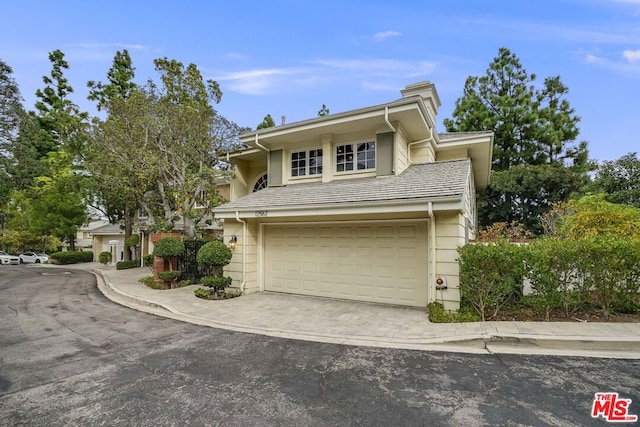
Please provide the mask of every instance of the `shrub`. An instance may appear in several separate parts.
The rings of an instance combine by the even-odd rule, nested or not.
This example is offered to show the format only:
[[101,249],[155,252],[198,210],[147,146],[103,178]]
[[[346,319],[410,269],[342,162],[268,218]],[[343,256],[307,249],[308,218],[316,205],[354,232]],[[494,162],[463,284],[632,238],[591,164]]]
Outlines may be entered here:
[[159,278],[166,282],[172,282],[176,280],[182,273],[181,271],[161,271],[157,273],[157,274]]
[[184,253],[185,249],[184,244],[180,238],[174,237],[161,237],[158,241],[154,246],[153,255],[158,257],[167,258],[176,257]]
[[121,261],[116,263],[116,269],[119,270],[135,268],[139,267],[140,262],[137,260],[130,260],[128,261]]
[[479,320],[478,314],[462,309],[458,312],[450,313],[446,312],[442,303],[438,302],[433,302],[428,304],[429,320],[434,323],[450,323],[471,322],[475,322]]
[[156,282],[153,276],[145,276],[141,278],[140,277],[139,282],[150,288],[160,290],[164,290],[168,289],[168,285],[164,283],[160,283]]
[[640,285],[638,281],[638,265],[640,261],[640,241],[627,239],[622,237],[598,237],[579,240],[578,267],[583,274],[584,288],[593,297],[593,301],[601,307],[604,316],[607,320],[614,306],[627,306],[637,295]]
[[99,259],[98,257],[99,262],[105,265],[106,265],[111,261],[112,257],[111,252],[105,251],[104,251],[99,254]]
[[86,262],[92,262],[94,254],[90,251],[65,251],[53,253],[49,257],[56,261],[60,264],[72,264]]
[[154,259],[154,255],[152,254],[148,254],[143,257],[143,265],[146,267],[153,267]]
[[528,271],[526,276],[530,279],[536,298],[531,299],[532,306],[538,311],[544,313],[545,320],[549,321],[549,316],[552,309],[563,306],[566,316],[569,316],[570,306],[575,294],[572,290],[579,283],[578,252],[579,245],[576,241],[562,239],[544,238],[532,242],[526,249],[526,254]]
[[130,247],[137,247],[139,244],[140,240],[139,235],[135,234],[133,234],[126,239],[125,240],[125,246]]
[[500,239],[496,242],[487,244],[471,244],[458,248],[460,267],[460,291],[463,303],[469,304],[475,308],[483,321],[489,316],[495,317],[502,307],[522,290],[522,276],[524,272],[524,251],[521,246],[509,243],[506,239]]
[[197,261],[201,266],[215,269],[213,274],[218,276],[222,274],[222,267],[230,263],[232,252],[223,242],[215,240],[207,243],[198,250],[197,257]]
[[192,281],[187,279],[183,279],[185,280],[181,280],[177,283],[177,287],[183,287],[190,286],[192,283]]
[[228,287],[232,284],[232,278],[227,276],[228,277],[220,277],[206,276],[201,279],[202,285],[212,288],[216,291],[220,291]]
[[203,288],[199,288],[194,291],[195,296],[202,299],[211,299],[211,290],[209,289]]

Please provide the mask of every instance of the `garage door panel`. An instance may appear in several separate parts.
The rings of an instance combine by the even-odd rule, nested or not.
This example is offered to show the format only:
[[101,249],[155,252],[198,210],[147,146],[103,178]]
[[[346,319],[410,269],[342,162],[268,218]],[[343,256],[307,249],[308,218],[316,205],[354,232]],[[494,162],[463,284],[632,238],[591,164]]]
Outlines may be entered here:
[[266,226],[264,233],[264,281],[266,290],[415,306],[424,306],[426,302],[426,288],[427,228],[425,222],[405,223],[399,222],[365,224]]

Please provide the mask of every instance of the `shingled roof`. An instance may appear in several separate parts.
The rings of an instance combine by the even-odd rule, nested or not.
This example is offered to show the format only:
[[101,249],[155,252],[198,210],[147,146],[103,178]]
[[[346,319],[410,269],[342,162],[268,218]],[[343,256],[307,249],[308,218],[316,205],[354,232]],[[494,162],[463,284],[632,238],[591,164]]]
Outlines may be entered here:
[[316,183],[293,184],[281,187],[270,187],[253,193],[215,208],[213,212],[230,212],[251,209],[265,209],[277,207],[285,207],[294,208],[300,206],[375,202],[418,199],[460,198],[464,193],[471,171],[471,159],[464,160],[446,161],[413,165],[397,176],[357,178],[331,181],[327,183],[314,182]]

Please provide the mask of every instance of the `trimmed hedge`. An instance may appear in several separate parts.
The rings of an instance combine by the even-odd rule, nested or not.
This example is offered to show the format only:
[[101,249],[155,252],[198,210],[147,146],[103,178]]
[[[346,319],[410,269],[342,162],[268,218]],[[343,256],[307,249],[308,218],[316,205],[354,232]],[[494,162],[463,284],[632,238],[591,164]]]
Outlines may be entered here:
[[594,237],[576,240],[549,238],[538,239],[527,245],[517,245],[504,240],[489,244],[472,244],[459,248],[461,306],[474,308],[483,319],[496,316],[504,305],[520,299],[523,279],[529,279],[534,294],[526,299],[534,309],[548,320],[550,312],[555,309],[562,309],[567,317],[581,309],[601,309],[606,320],[613,312],[628,313],[640,313],[640,240],[621,237]]
[[55,260],[59,264],[64,264],[62,265],[88,262],[92,262],[94,256],[93,252],[87,251],[63,251],[61,252],[57,252],[50,255],[49,254],[49,258]]
[[99,262],[105,265],[106,265],[111,261],[112,257],[112,256],[111,252],[107,251],[104,251],[100,253],[98,258]]
[[121,261],[116,263],[116,269],[118,270],[122,270],[127,269],[136,268],[140,266],[140,261],[138,260],[131,260],[129,261]]
[[201,284],[207,287],[209,287],[217,291],[223,290],[228,287],[232,284],[232,278],[227,276],[221,277],[206,276],[201,279]]
[[176,257],[184,253],[185,249],[185,245],[181,239],[176,237],[163,237],[158,240],[154,247],[153,255],[164,258]]

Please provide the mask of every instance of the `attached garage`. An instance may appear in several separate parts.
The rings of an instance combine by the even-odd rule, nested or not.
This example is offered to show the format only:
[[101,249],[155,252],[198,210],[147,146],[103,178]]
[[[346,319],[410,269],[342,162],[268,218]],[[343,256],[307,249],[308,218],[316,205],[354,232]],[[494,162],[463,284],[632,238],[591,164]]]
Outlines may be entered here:
[[264,249],[263,254],[263,269],[264,290],[270,291],[383,303],[423,307],[427,305],[427,220],[401,221],[313,223],[309,224],[293,223],[263,224]]

